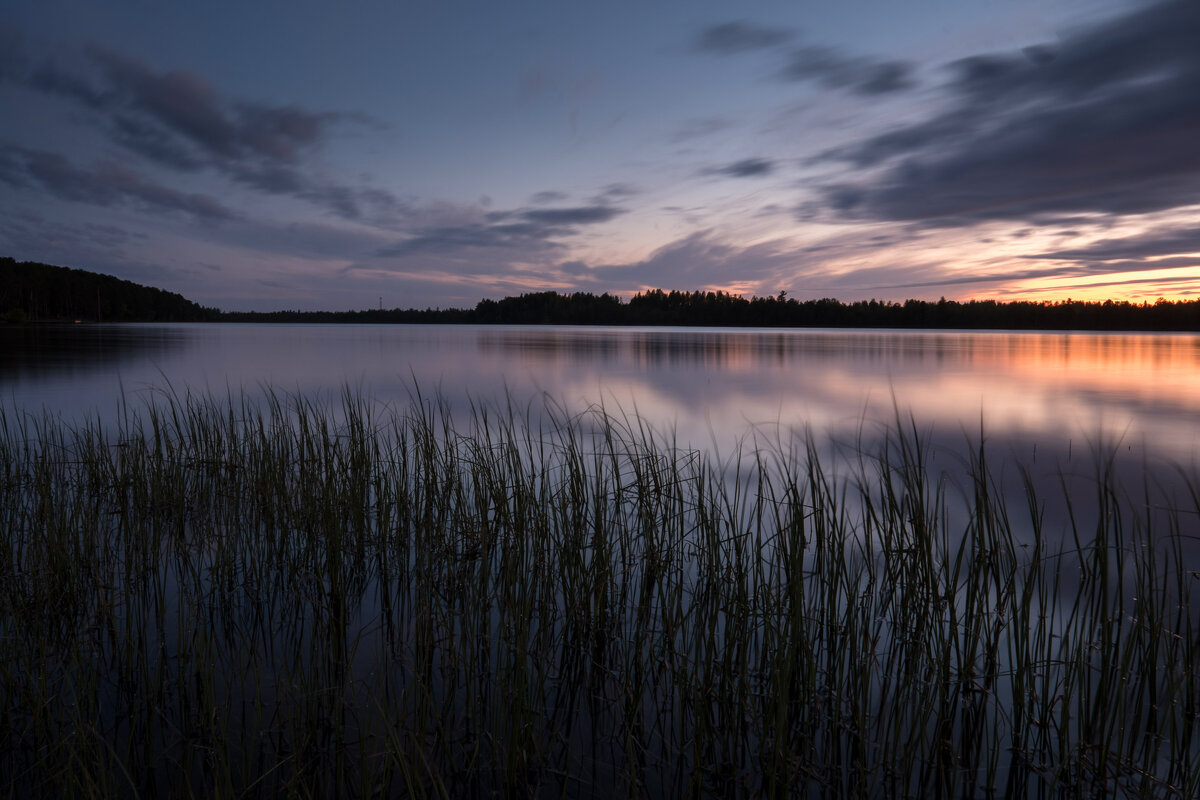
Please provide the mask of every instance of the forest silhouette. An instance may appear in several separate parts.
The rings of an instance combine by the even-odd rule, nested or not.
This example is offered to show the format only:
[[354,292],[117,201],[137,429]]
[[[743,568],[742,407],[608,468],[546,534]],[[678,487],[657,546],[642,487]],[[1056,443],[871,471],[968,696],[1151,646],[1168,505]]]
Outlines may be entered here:
[[626,301],[612,294],[537,292],[497,300],[483,299],[470,309],[405,308],[328,311],[223,312],[188,301],[180,295],[94,272],[0,257],[0,318],[7,322],[128,321],[425,324],[653,326],[837,328],[1200,331],[1200,300],[1142,302],[1064,300],[1060,301],[928,300],[842,302],[832,298],[797,300],[780,291],[779,295],[747,298],[721,291],[642,291]]

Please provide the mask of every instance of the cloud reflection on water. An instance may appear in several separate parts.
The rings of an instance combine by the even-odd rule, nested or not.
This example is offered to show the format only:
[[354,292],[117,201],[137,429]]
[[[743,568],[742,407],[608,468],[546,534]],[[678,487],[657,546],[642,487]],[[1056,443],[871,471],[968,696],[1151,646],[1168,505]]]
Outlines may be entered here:
[[576,411],[598,402],[641,414],[658,427],[673,427],[682,441],[704,446],[712,433],[741,434],[748,423],[843,437],[910,413],[919,426],[952,435],[984,429],[992,441],[1030,440],[1049,452],[1062,440],[1123,441],[1153,456],[1194,463],[1200,431],[1200,336],[1186,335],[1082,333],[558,328],[553,327],[132,325],[68,327],[55,332],[53,352],[25,337],[16,339],[5,361],[5,389],[18,406],[51,406],[67,415],[106,413],[120,391],[135,393],[170,382],[173,386],[221,392],[270,386],[282,391],[333,397],[347,384],[382,402],[405,406],[414,381],[427,393],[441,392],[454,407],[465,409],[467,397],[485,401],[508,393],[522,405],[543,393]]

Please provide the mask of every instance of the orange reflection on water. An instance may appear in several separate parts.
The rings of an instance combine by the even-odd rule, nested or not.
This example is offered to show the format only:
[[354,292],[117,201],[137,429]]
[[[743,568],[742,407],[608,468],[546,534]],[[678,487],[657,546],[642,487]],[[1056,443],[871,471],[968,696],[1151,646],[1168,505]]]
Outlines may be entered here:
[[919,424],[978,435],[981,424],[989,438],[1019,437],[1027,441],[1104,444],[1131,443],[1173,459],[1192,461],[1200,432],[1200,338],[1193,335],[882,331],[753,331],[659,330],[612,332],[529,330],[519,347],[527,356],[533,346],[538,359],[567,359],[576,379],[560,372],[556,380],[573,398],[603,393],[651,418],[670,421],[682,439],[707,439],[711,430],[742,431],[746,425],[810,430],[848,438],[861,428],[894,422],[896,411]]
[[[1058,333],[945,333],[912,335],[906,342],[885,344],[919,363],[934,361],[937,368],[896,368],[889,373],[889,384],[899,406],[923,419],[956,423],[967,431],[983,429],[1004,435],[1019,434],[1034,438],[1084,439],[1096,445],[1135,444],[1171,458],[1189,461],[1196,459],[1200,403],[1200,337],[1189,335]],[[863,392],[870,382],[864,375]]]

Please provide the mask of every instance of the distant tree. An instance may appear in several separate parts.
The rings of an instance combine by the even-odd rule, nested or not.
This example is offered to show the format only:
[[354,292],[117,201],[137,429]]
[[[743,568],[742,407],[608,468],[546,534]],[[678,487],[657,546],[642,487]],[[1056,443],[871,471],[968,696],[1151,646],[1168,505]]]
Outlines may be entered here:
[[23,313],[29,321],[82,320],[101,321],[200,321],[215,319],[219,316],[218,310],[202,307],[176,294],[98,273],[32,262],[18,262],[11,258],[0,258],[0,307]]

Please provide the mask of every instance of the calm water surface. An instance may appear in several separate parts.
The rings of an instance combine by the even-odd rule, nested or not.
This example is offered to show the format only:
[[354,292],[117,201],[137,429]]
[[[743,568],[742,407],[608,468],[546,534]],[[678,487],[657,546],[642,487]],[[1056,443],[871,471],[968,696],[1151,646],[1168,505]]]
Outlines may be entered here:
[[50,411],[68,418],[113,417],[122,397],[136,405],[169,385],[177,391],[258,392],[264,387],[334,400],[347,384],[379,403],[405,406],[415,385],[427,394],[440,393],[456,408],[506,397],[540,408],[542,393],[574,411],[599,403],[639,415],[685,444],[720,447],[754,429],[767,436],[809,430],[819,439],[846,441],[873,436],[899,412],[929,437],[951,441],[978,440],[981,426],[997,453],[1019,452],[1043,460],[1074,457],[1077,451],[1120,450],[1128,457],[1194,466],[1200,457],[1200,336],[1147,334],[787,330],[639,329],[540,327],[265,325],[174,325],[0,327],[0,401],[12,408]]

